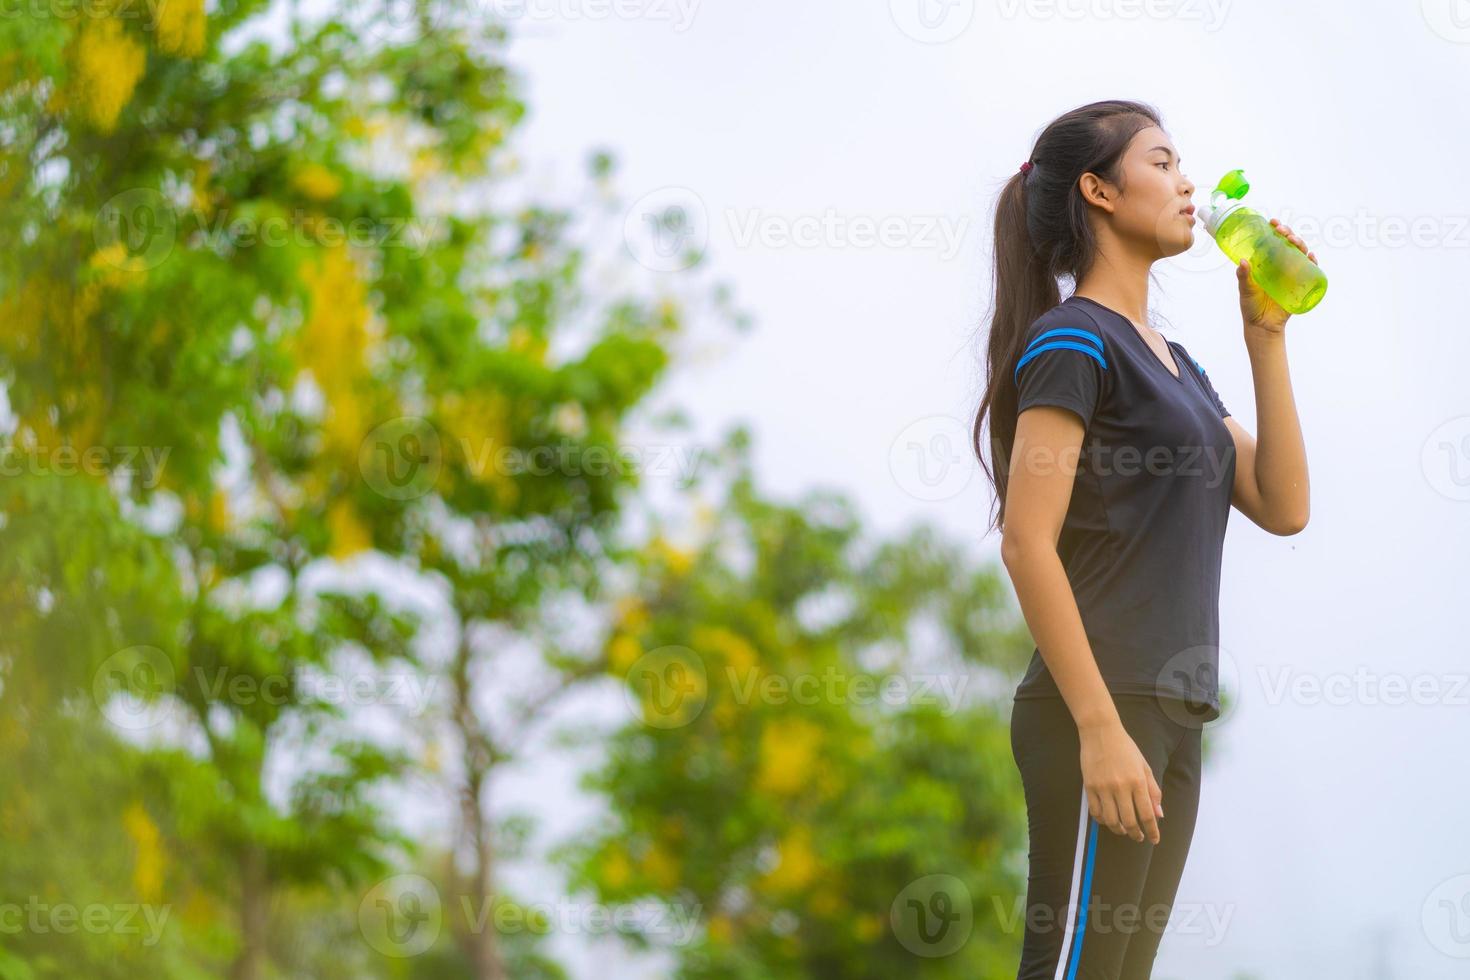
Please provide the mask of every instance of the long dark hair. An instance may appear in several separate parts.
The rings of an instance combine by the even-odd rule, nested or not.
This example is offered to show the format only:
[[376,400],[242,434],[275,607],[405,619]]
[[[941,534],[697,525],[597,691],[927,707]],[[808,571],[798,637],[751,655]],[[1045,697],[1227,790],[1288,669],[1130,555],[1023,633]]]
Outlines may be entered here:
[[[993,290],[986,355],[986,386],[972,426],[973,449],[994,488],[996,504],[989,528],[1003,530],[1010,455],[1015,438],[1017,391],[1012,374],[1026,331],[1036,318],[1060,302],[1059,278],[1079,283],[1096,260],[1096,245],[1078,179],[1087,171],[1121,186],[1120,158],[1134,135],[1148,126],[1162,126],[1158,112],[1148,104],[1110,99],[1075,108],[1055,119],[1041,132],[1029,157],[1030,172],[1017,171],[1003,186],[997,202],[994,224]],[[987,421],[994,464],[987,467],[985,453]]]

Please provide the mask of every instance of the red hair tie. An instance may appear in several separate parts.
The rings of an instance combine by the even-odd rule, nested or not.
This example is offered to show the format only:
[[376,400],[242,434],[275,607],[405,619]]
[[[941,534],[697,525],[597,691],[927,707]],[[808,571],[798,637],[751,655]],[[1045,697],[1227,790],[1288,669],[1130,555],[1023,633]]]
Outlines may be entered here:
[[1029,160],[1020,164],[1020,172],[1024,174],[1028,173],[1032,169],[1033,165]]

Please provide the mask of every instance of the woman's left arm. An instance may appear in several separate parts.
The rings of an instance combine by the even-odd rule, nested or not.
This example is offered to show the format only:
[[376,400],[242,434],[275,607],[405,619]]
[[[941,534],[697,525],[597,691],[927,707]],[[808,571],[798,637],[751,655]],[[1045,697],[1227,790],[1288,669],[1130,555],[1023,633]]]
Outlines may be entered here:
[[[1235,442],[1236,466],[1231,503],[1257,525],[1274,534],[1291,536],[1306,527],[1309,516],[1309,483],[1305,447],[1290,381],[1285,345],[1285,325],[1290,315],[1250,278],[1249,260],[1242,260],[1237,269],[1246,345],[1254,378],[1259,440],[1230,416],[1223,419]],[[1315,263],[1316,259],[1299,236],[1294,235],[1288,227],[1272,217],[1272,226]]]

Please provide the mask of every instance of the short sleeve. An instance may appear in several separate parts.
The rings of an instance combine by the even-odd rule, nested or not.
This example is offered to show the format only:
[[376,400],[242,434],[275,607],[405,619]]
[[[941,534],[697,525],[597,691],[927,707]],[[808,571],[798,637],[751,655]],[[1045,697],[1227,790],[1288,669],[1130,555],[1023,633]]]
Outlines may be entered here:
[[1221,418],[1229,417],[1230,413],[1217,392],[1203,367],[1181,345],[1182,349],[1196,370],[1206,392],[1210,398]]
[[1101,333],[1092,323],[1083,318],[1063,323],[1045,317],[1028,330],[1026,343],[1014,369],[1014,376],[1018,391],[1017,414],[1030,407],[1041,405],[1059,406],[1072,411],[1081,418],[1085,427],[1090,426],[1101,400],[1108,363],[1106,350]]

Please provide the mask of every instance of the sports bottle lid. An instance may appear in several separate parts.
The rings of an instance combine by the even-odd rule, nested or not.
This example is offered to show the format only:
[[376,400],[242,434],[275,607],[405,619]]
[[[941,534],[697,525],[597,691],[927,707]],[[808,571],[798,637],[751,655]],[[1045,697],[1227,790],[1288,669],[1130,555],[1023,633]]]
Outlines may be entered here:
[[1248,191],[1250,186],[1241,169],[1234,169],[1223,176],[1210,195],[1208,205],[1202,209],[1200,216],[1203,227],[1213,237],[1217,229],[1226,216],[1245,204],[1240,200]]

